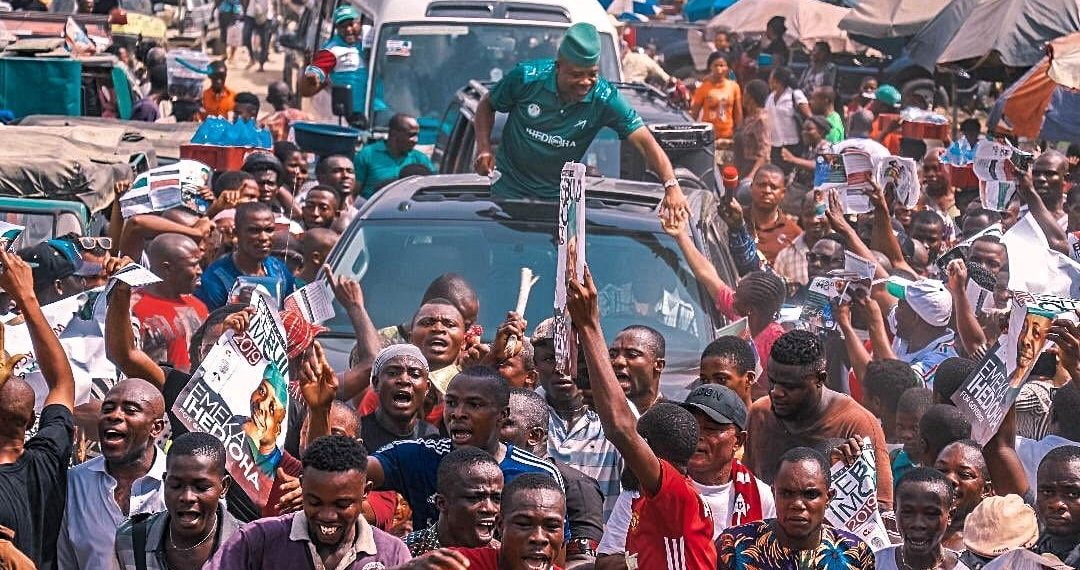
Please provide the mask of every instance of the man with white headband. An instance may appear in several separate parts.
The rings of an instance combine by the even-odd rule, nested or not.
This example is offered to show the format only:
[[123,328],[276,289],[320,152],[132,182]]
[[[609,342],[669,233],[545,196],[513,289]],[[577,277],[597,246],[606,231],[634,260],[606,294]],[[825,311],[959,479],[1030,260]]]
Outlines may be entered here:
[[378,397],[378,408],[361,419],[361,436],[366,448],[372,452],[394,441],[409,439],[422,439],[439,433],[436,427],[422,419],[423,406],[429,387],[429,366],[420,349],[411,344],[398,344],[382,349],[373,361],[371,377],[371,385]]
[[899,300],[888,315],[888,325],[894,336],[892,349],[897,359],[907,362],[928,387],[932,386],[938,365],[947,358],[957,356],[955,332],[949,327],[953,311],[952,295],[940,280],[924,279],[915,282],[893,277],[887,283],[887,291]]

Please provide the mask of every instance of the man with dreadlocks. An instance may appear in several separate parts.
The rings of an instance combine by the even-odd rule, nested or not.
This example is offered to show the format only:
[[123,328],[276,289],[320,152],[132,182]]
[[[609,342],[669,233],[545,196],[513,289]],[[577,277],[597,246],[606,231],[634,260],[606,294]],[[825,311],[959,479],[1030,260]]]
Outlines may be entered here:
[[796,447],[820,447],[829,440],[869,437],[873,443],[878,477],[877,486],[879,503],[891,507],[893,486],[888,451],[879,420],[849,396],[826,387],[825,348],[820,339],[809,331],[795,330],[781,335],[772,347],[767,373],[769,395],[754,402],[750,407],[748,435],[744,463],[763,481],[772,484],[777,473],[778,465],[775,458]]

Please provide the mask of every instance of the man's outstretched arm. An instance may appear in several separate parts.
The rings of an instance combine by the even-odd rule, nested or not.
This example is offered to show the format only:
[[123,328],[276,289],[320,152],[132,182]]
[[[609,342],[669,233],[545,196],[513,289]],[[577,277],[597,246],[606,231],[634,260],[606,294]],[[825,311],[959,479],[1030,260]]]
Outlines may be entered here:
[[639,435],[636,429],[636,421],[612,368],[600,323],[596,289],[590,271],[586,266],[583,285],[573,278],[567,281],[567,306],[574,327],[577,331],[590,374],[593,398],[599,404],[594,407],[599,416],[607,438],[615,445],[646,493],[653,495],[659,492],[662,480],[661,463],[644,438]]
[[[0,287],[9,294],[24,317],[38,364],[50,390],[44,405],[59,404],[65,406],[70,411],[74,411],[75,387],[73,375],[69,360],[61,345],[57,336],[43,314],[33,288],[33,280],[31,268],[22,258],[12,252],[0,251],[0,263],[3,267],[0,277]],[[6,366],[11,368],[16,362],[7,362]]]

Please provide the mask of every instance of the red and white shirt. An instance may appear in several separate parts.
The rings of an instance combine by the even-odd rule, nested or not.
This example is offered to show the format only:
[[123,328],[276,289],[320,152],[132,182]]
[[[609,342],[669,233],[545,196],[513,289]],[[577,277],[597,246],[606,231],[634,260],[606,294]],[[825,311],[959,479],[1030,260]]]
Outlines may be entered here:
[[651,496],[644,491],[633,501],[631,519],[626,540],[626,561],[628,570],[715,570],[717,563],[715,545],[713,541],[713,521],[707,504],[699,495],[689,477],[679,472],[668,462],[661,460],[661,484],[658,492]]

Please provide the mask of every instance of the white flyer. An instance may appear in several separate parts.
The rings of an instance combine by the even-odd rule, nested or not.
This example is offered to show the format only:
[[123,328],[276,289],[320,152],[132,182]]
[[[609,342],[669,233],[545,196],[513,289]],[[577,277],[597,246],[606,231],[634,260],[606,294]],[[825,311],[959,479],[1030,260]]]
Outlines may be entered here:
[[286,308],[294,305],[307,322],[314,324],[320,324],[332,318],[335,314],[333,293],[328,281],[324,279],[317,279],[294,292],[285,299],[284,304]]
[[125,219],[135,215],[158,212],[179,206],[184,206],[197,213],[205,213],[209,205],[199,192],[210,184],[212,169],[201,162],[185,159],[176,163],[151,169],[137,176],[130,189],[120,198],[121,214]]

